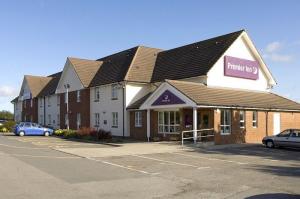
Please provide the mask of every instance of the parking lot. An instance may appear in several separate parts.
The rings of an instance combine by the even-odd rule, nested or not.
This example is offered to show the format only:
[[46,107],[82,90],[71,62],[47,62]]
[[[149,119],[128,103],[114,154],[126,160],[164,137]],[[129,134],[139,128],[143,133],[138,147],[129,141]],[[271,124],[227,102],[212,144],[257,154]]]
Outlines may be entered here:
[[204,149],[187,147],[182,148],[179,144],[166,142],[158,143],[116,143],[102,144],[71,141],[53,137],[27,137],[5,136],[1,135],[0,140],[0,190],[2,198],[300,198],[300,151],[289,149],[268,149],[258,145],[249,145],[212,147]]

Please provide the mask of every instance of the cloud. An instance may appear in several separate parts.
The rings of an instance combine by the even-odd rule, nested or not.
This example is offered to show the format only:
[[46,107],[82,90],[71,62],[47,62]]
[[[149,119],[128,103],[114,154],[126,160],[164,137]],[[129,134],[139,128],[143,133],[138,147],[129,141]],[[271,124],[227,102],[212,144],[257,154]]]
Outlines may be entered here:
[[269,43],[266,48],[266,52],[271,53],[278,51],[283,45],[281,42],[275,41],[276,42]]
[[286,46],[285,43],[277,41],[275,41],[268,44],[265,49],[265,53],[264,53],[263,57],[270,60],[274,62],[288,62],[292,61],[293,57],[292,55],[281,53],[282,49]]
[[0,86],[0,97],[14,97],[17,93],[16,89],[14,87],[8,86]]

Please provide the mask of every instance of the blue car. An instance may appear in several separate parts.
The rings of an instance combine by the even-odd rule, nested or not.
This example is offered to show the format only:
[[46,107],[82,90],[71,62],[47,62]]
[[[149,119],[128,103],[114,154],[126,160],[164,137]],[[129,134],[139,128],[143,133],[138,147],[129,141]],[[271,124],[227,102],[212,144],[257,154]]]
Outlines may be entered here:
[[21,123],[15,126],[14,131],[15,135],[23,136],[28,135],[40,135],[49,136],[53,134],[53,129],[47,128],[35,123],[29,122],[21,122]]

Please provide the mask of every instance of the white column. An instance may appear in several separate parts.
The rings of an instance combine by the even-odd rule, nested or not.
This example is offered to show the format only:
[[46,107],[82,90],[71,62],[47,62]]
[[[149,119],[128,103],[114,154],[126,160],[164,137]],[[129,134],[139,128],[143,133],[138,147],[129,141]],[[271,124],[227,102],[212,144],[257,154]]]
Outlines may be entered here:
[[196,143],[197,139],[197,107],[193,107],[193,131],[194,143]]
[[150,117],[150,109],[147,109],[147,138],[149,143],[150,139],[150,130],[151,128],[150,127],[150,122],[151,124],[150,120],[151,122]]

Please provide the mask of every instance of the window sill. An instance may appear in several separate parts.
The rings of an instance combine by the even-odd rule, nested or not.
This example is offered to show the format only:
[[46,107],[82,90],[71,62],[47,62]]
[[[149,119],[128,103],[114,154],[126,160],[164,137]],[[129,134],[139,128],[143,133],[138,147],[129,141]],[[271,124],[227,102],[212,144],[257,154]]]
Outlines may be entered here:
[[94,100],[94,102],[99,102],[101,100]]
[[111,100],[118,100],[118,98],[111,98]]
[[110,126],[113,128],[118,128],[118,126]]
[[134,127],[136,128],[141,128],[143,126],[141,125],[137,126]]

